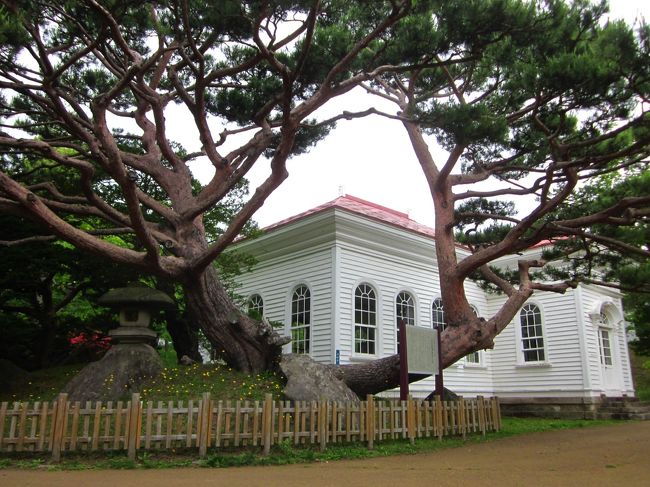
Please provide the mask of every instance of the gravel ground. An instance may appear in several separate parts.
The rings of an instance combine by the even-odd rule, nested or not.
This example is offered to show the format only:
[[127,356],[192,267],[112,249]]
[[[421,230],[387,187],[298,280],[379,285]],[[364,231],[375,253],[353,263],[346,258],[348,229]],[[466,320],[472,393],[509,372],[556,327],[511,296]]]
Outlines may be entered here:
[[496,440],[491,442],[423,454],[372,459],[271,467],[250,467],[219,469],[190,469],[67,471],[0,470],[0,487],[68,487],[72,486],[153,487],[279,486],[283,487],[300,486],[415,486],[434,485],[438,487],[463,485],[494,486],[650,486],[650,422],[622,422],[617,425],[531,434]]

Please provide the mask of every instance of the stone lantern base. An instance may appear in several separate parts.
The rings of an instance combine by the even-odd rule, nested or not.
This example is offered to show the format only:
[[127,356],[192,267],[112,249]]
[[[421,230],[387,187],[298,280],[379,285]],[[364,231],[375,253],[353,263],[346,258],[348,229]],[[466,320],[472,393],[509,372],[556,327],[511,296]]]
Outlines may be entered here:
[[159,355],[154,348],[147,344],[141,343],[121,343],[111,347],[102,359],[88,365],[69,381],[62,391],[68,393],[70,401],[77,401],[118,400],[127,398],[132,392],[141,392],[143,385],[158,376],[163,369],[163,365]]

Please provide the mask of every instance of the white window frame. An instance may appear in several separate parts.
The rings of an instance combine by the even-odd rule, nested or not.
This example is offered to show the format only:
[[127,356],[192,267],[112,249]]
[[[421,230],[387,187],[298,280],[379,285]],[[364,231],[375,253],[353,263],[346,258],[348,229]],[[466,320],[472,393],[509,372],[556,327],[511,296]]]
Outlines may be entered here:
[[[545,327],[545,320],[543,308],[538,302],[529,301],[524,304],[517,314],[516,330],[517,346],[517,357],[518,365],[526,367],[545,366],[550,366],[549,358],[548,342],[546,338]],[[522,316],[524,309],[534,305],[539,312],[539,316],[541,331],[541,335],[528,336],[524,337],[523,329]],[[534,350],[532,348],[528,349],[524,349],[524,340],[534,340],[542,338],[542,348],[533,348],[536,350],[543,350],[543,360],[526,360],[526,351]]]
[[[353,356],[362,357],[376,357],[380,348],[379,331],[380,331],[379,308],[379,294],[376,287],[368,282],[364,281],[354,286],[352,298],[353,328],[353,341],[352,346]],[[367,300],[368,305],[374,301],[374,310],[357,309],[357,291],[365,286],[363,294],[368,295],[367,288],[373,293],[373,298],[361,296],[363,306],[363,300]],[[369,345],[364,348],[368,351],[363,351],[363,344]],[[369,351],[371,343],[373,350]],[[361,336],[365,331],[366,337]],[[357,338],[358,332],[359,330],[359,338]]]
[[[397,293],[394,300],[395,308],[396,340],[395,339],[396,348],[396,352],[399,352],[399,319],[405,319],[406,325],[415,326],[417,321],[416,314],[417,307],[414,293],[407,290],[402,290]],[[401,308],[402,312],[406,306],[411,312],[405,317],[400,311]],[[407,295],[410,299],[410,304],[404,304],[403,295]],[[401,303],[397,302],[401,297]]]
[[[312,304],[312,297],[311,288],[306,284],[302,283],[294,286],[290,296],[289,325],[292,340],[290,344],[292,353],[309,355],[311,354]],[[305,289],[306,293],[303,291],[296,301],[297,291]],[[301,339],[295,338],[302,330],[304,334]],[[300,307],[296,308],[294,304],[298,305],[303,302],[302,310]]]
[[[261,312],[259,313],[260,317],[264,318],[264,300],[263,296],[259,293],[252,293],[247,300],[247,312],[250,312],[251,310],[255,310],[259,312],[261,307]],[[259,298],[259,302],[253,302],[254,298]]]
[[[613,326],[604,306],[602,306],[600,314],[597,332],[598,336],[599,356],[600,363],[603,367],[612,368],[614,365],[614,355]],[[602,336],[606,333],[606,337]]]
[[[436,329],[436,325],[441,325],[440,332],[443,332],[447,326],[445,315],[444,308],[441,297],[437,297],[432,301],[431,308],[431,318],[432,328]],[[441,316],[435,316],[438,312]]]
[[[483,350],[479,350],[471,353],[465,356],[465,366],[469,367],[478,368],[485,368],[485,358]],[[477,307],[473,305],[470,305],[474,313],[478,318],[479,312]],[[477,361],[471,361],[470,356],[475,357]]]
[[613,355],[612,348],[611,329],[603,327],[599,327],[598,332],[599,350],[600,362],[602,366],[610,368],[613,367]]
[[[437,325],[440,325],[440,334],[448,327],[445,316],[444,307],[441,297],[437,297],[432,300],[430,308],[431,318],[431,325],[433,329],[436,329]],[[465,362],[464,358],[461,358],[452,364],[452,367],[463,368]],[[439,314],[437,317],[437,312]]]

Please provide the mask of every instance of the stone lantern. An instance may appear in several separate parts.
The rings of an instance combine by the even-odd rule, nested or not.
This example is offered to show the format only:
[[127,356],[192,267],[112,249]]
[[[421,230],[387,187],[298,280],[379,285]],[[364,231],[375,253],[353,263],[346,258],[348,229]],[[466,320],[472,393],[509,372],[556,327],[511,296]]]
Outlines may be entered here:
[[67,383],[62,392],[69,393],[69,399],[73,401],[118,400],[123,399],[131,393],[140,391],[144,385],[163,370],[161,358],[153,347],[157,337],[156,333],[149,328],[152,314],[157,310],[175,307],[174,301],[162,292],[137,283],[126,287],[113,289],[99,298],[98,304],[120,310],[120,326],[109,333],[114,343],[100,360],[89,364]]
[[119,327],[108,332],[115,343],[142,343],[155,344],[157,334],[149,328],[152,313],[161,309],[169,309],[175,306],[174,301],[167,295],[159,290],[153,289],[139,283],[134,283],[122,288],[112,289],[98,299],[98,304],[119,310]]

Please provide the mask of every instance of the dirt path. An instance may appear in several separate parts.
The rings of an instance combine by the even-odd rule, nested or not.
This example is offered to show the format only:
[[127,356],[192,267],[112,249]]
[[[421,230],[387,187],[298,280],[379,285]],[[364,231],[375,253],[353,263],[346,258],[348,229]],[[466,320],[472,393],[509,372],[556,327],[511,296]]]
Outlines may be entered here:
[[540,486],[588,485],[592,486],[650,486],[650,422],[638,423],[634,422],[602,427],[550,432],[518,436],[481,444],[431,453],[387,458],[275,467],[252,467],[221,469],[208,469],[77,471],[60,472],[0,470],[0,487],[62,487],[77,486],[148,487],[279,486],[283,487],[302,486],[370,486],[374,487],[434,485],[438,487],[463,485]]

